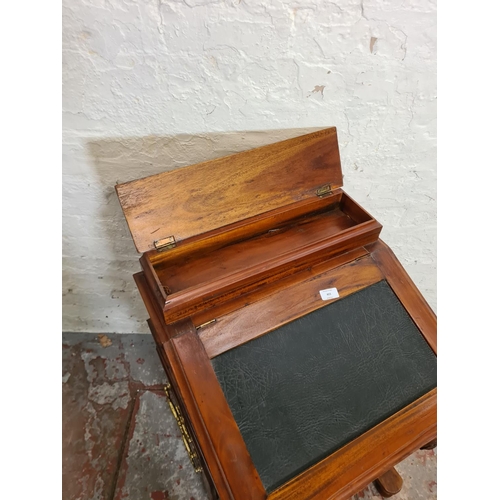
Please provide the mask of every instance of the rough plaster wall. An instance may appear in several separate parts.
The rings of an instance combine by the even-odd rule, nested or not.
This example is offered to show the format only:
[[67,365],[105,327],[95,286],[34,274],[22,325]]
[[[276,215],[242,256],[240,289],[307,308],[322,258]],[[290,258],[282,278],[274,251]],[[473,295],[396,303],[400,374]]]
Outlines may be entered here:
[[71,331],[146,332],[146,312],[131,277],[139,268],[137,255],[113,190],[115,184],[207,159],[214,158],[333,125],[337,127],[346,190],[384,225],[382,234],[434,309],[436,304],[436,10],[433,0],[339,0],[334,3],[323,0],[277,1],[270,2],[198,0],[63,0],[63,328]]

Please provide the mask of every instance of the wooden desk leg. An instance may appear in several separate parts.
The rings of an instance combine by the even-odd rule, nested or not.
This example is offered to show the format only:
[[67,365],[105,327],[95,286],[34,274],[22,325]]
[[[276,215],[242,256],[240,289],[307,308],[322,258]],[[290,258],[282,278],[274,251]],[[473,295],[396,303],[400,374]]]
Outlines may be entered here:
[[436,448],[437,444],[437,439],[434,439],[419,449],[424,450],[431,450],[435,448]]
[[401,491],[403,483],[403,479],[396,470],[395,468],[392,468],[386,472],[375,480],[374,483],[377,489],[381,495],[385,498],[391,497]]

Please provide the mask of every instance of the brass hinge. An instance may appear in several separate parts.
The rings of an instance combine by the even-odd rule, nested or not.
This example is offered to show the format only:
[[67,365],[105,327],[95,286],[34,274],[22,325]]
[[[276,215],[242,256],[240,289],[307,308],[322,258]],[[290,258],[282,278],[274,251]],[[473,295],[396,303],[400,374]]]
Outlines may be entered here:
[[174,236],[171,236],[164,238],[154,241],[154,245],[155,247],[158,251],[162,251],[170,249],[175,247],[176,245],[175,237]]
[[331,194],[332,190],[331,189],[331,185],[329,184],[325,185],[324,185],[316,189],[316,194],[318,197],[322,197]]
[[169,384],[163,388],[166,394],[169,406],[174,417],[181,432],[181,435],[189,457],[195,471],[196,472],[202,472],[201,464],[193,442],[186,427],[183,416],[181,414],[179,406],[174,403],[170,394],[169,389],[171,389],[171,385]]
[[208,325],[213,323],[216,322],[216,318],[214,319],[213,319],[200,325],[196,326],[196,330],[203,328]]

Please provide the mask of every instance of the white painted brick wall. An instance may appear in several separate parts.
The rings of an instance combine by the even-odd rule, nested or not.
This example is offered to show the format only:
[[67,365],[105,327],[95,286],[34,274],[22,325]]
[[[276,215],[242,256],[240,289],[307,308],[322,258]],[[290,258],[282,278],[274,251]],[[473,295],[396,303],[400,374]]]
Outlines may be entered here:
[[71,331],[112,332],[146,332],[146,312],[131,276],[140,269],[137,255],[114,192],[115,182],[123,182],[177,167],[266,144],[332,125],[337,126],[346,190],[384,225],[382,234],[434,309],[436,305],[436,4],[429,0],[340,0],[334,3],[323,0],[278,1],[156,0],[63,0],[63,329]]

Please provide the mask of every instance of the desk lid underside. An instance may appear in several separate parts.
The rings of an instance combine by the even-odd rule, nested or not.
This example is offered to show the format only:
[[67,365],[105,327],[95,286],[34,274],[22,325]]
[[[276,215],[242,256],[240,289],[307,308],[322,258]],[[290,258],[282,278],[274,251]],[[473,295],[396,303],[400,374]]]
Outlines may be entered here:
[[336,128],[329,128],[320,131],[244,152],[162,173],[116,186],[117,193],[137,250],[143,252],[155,248],[155,241],[173,237],[177,243],[188,238],[315,196],[317,189],[329,185],[332,190],[342,186],[342,176]]

